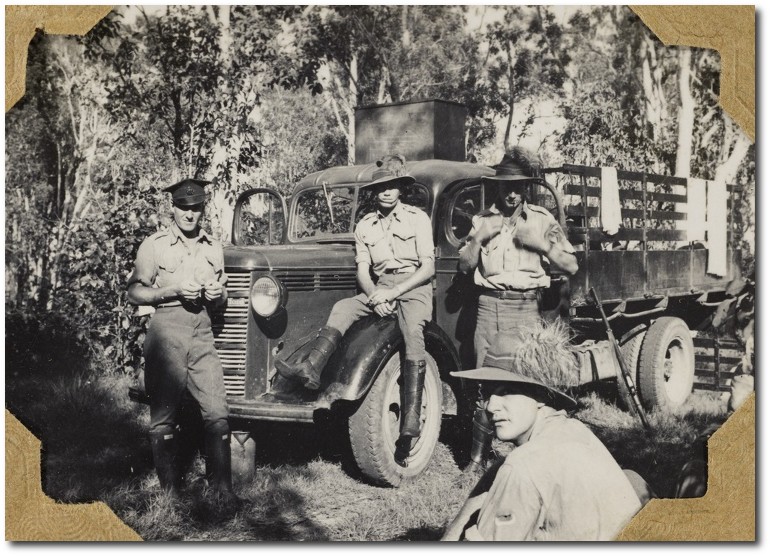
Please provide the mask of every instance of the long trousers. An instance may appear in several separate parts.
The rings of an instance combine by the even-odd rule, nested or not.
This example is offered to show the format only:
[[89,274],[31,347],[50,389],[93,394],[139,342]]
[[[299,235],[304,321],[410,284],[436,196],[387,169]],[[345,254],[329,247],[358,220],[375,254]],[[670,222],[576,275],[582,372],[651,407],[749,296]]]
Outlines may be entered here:
[[[432,318],[432,287],[429,283],[418,287],[402,295],[397,301],[397,318],[405,343],[405,359],[410,360],[421,360],[425,358],[425,346],[423,332],[426,322]],[[373,309],[366,304],[367,297],[364,293],[341,300],[335,304],[327,321],[327,325],[336,329],[344,334],[351,325],[361,318],[373,314]],[[377,282],[377,287],[393,287],[408,278],[411,274],[384,274]]]
[[512,300],[500,299],[483,294],[479,296],[476,328],[474,338],[474,344],[476,356],[476,367],[482,367],[485,356],[490,346],[499,332],[530,328],[533,324],[537,323],[540,318],[538,303],[536,299]]
[[144,345],[145,367],[145,387],[150,400],[150,431],[166,431],[174,427],[185,393],[189,392],[199,405],[205,428],[209,429],[218,423],[227,423],[228,412],[222,365],[215,349],[210,317],[205,309],[193,312],[179,306],[175,307],[158,308],[151,320]]

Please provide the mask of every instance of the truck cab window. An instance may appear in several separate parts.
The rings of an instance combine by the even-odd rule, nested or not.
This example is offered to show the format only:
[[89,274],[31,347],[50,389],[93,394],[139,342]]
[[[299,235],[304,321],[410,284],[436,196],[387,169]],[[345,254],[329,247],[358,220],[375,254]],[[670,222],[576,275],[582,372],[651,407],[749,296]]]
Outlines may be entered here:
[[451,210],[451,231],[455,238],[459,241],[464,239],[470,231],[472,226],[472,218],[482,210],[482,190],[481,185],[477,184],[462,189],[454,199]]
[[282,242],[284,230],[285,215],[281,200],[276,194],[265,192],[259,192],[250,195],[242,204],[235,223],[235,227],[237,244],[247,246],[276,245]]
[[295,212],[291,231],[294,238],[299,239],[348,233],[352,232],[352,225],[351,221],[355,189],[351,186],[336,187],[328,186],[324,188],[312,189],[300,192],[295,207]]
[[[404,203],[414,206],[430,214],[430,194],[426,186],[416,183],[409,186],[403,190],[400,199]],[[367,214],[376,210],[377,206],[375,197],[370,188],[359,189],[358,205],[356,211],[355,223],[357,223]]]

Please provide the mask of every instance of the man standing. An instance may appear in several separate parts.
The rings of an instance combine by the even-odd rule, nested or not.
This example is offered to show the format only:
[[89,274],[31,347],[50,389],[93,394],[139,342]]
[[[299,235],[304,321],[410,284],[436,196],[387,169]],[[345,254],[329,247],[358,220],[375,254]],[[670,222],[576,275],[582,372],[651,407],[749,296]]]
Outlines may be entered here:
[[401,189],[414,183],[414,178],[405,174],[405,159],[399,155],[390,155],[377,162],[372,181],[361,188],[370,188],[376,197],[378,209],[364,217],[355,228],[357,280],[361,293],[336,303],[325,325],[301,357],[275,361],[277,372],[286,378],[301,382],[307,389],[319,389],[323,369],[344,334],[354,322],[373,313],[381,317],[395,313],[405,342],[405,361],[402,368],[402,415],[395,461],[406,468],[411,440],[420,435],[422,398],[426,369],[423,328],[432,315],[432,288],[430,282],[434,274],[434,244],[430,218],[420,209],[400,202]]
[[179,494],[181,479],[177,457],[179,448],[176,426],[179,411],[186,393],[190,394],[200,407],[204,425],[207,468],[212,478],[213,487],[227,506],[237,505],[238,501],[232,489],[230,459],[230,432],[222,365],[215,350],[211,322],[211,312],[225,303],[227,296],[222,245],[199,226],[206,198],[204,187],[210,182],[187,179],[163,189],[171,194],[173,206],[173,222],[168,229],[157,232],[142,242],[138,251],[133,272],[128,281],[128,300],[135,305],[153,305],[156,309],[148,329],[144,345],[146,391],[150,399],[150,437],[154,462],[161,487],[174,496]]
[[[502,332],[488,352],[483,367],[468,371],[452,372],[454,376],[480,383],[485,407],[498,439],[516,445],[511,453],[488,471],[482,478],[444,534],[442,540],[509,541],[590,541],[613,540],[626,524],[642,507],[642,495],[648,496],[649,488],[635,472],[624,472],[601,442],[584,424],[566,414],[576,407],[576,402],[558,389],[576,382],[575,360],[568,347],[568,338],[558,330],[558,323],[537,325],[531,332]],[[642,488],[638,494],[630,478],[636,479]]]
[[[482,364],[491,340],[501,331],[525,330],[540,320],[539,303],[541,291],[550,285],[550,278],[544,270],[543,257],[547,258],[553,268],[573,275],[578,269],[577,259],[559,224],[549,212],[542,208],[527,202],[527,191],[532,184],[539,182],[539,163],[533,154],[517,146],[504,156],[494,176],[481,178],[484,184],[497,186],[498,195],[494,205],[473,218],[472,228],[459,254],[458,270],[463,273],[474,272],[474,281],[480,289],[474,344],[477,367]],[[491,430],[485,420],[484,411],[476,411],[474,418],[474,442],[471,455],[471,468],[481,465],[491,442]]]

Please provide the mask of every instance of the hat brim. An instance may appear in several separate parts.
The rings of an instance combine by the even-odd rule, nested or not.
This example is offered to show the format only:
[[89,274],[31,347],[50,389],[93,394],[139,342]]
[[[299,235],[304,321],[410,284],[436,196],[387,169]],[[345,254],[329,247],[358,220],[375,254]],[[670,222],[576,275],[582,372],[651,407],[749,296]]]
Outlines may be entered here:
[[175,205],[188,207],[189,206],[194,206],[202,204],[206,201],[207,196],[204,192],[204,194],[196,195],[182,198],[178,199],[172,199],[172,203]]
[[471,370],[450,372],[450,376],[475,381],[521,384],[523,391],[534,387],[546,393],[552,402],[548,404],[557,409],[566,409],[571,410],[577,408],[577,402],[571,397],[535,379],[516,373],[495,367],[483,367]]
[[527,176],[515,175],[497,175],[493,176],[483,176],[481,179],[483,183],[489,182],[493,183],[510,182],[516,182],[520,183],[527,182],[534,182],[538,181],[538,178],[531,177]]
[[414,177],[407,175],[395,177],[396,176],[389,176],[383,177],[361,186],[361,189],[370,187],[382,184],[391,183],[395,186],[400,187],[414,184],[416,181]]

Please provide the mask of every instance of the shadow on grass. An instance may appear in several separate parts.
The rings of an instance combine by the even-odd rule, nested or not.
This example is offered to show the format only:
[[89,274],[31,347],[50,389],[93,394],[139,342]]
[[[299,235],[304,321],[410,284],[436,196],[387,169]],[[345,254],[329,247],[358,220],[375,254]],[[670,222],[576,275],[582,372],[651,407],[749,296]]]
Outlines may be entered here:
[[425,527],[414,528],[410,528],[400,535],[397,536],[389,540],[398,541],[438,541],[444,533],[443,528],[439,527],[423,526]]
[[92,377],[85,373],[67,369],[46,376],[30,375],[16,379],[6,392],[6,407],[42,442],[42,457],[41,466],[44,492],[53,499],[63,502],[88,502],[100,499],[103,493],[119,486],[128,478],[141,476],[152,468],[151,451],[141,422],[143,409],[128,401],[126,392],[131,379],[122,376]]
[[699,438],[707,429],[720,426],[728,416],[717,396],[707,393],[696,392],[692,394],[683,407],[669,414],[654,412],[646,414],[652,428],[648,434],[637,417],[608,404],[596,396],[589,396],[580,400],[581,404],[577,417],[586,423],[607,447],[622,468],[636,471],[648,482],[659,498],[673,498],[678,477],[684,465],[692,459],[703,458],[704,454],[697,452],[703,448]]

